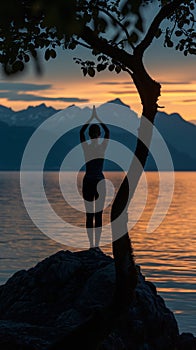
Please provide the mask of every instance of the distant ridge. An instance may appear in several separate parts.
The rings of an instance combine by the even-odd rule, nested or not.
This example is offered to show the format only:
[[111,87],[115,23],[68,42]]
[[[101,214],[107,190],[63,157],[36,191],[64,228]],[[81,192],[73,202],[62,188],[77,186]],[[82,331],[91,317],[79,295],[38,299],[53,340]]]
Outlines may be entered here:
[[[39,125],[55,114],[60,111],[52,107],[48,107],[43,103],[36,106],[29,106],[27,109],[15,112],[10,108],[4,106],[0,106],[0,145],[1,149],[0,170],[19,170],[22,157],[26,145],[30,137]],[[178,113],[168,114],[164,112],[158,112],[155,119],[155,126],[165,141],[172,157],[175,170],[186,171],[196,171],[196,128],[194,124],[183,119]],[[110,125],[111,133],[111,138],[123,144],[128,147],[134,152],[136,139],[127,131],[131,125],[137,135],[140,119],[134,111],[127,105],[118,98],[107,102],[97,107],[97,112],[103,116],[104,121]],[[65,157],[65,153],[79,144],[79,127],[68,134],[64,135],[54,148],[53,154],[49,156],[46,166],[46,170],[58,170],[60,165]],[[65,114],[61,115],[54,120],[54,124],[52,125],[53,131],[58,130],[65,126],[65,119],[67,124],[71,129],[72,120],[76,118],[82,122],[87,120],[91,114],[91,109],[88,107],[81,108],[76,105],[72,105],[64,109]],[[151,156],[149,155],[146,167],[147,170],[156,170],[155,164]],[[118,125],[118,118],[125,121],[127,128],[120,130],[113,125]],[[106,162],[107,170],[117,170],[114,166]],[[46,128],[42,137],[47,137],[50,131]],[[119,106],[126,107],[119,110]],[[114,105],[110,109],[110,104]],[[115,120],[116,124],[112,122]]]
[[126,104],[123,102],[122,101],[120,98],[116,98],[116,99],[105,102],[108,103],[114,103],[120,105],[121,105],[130,109],[130,106]]

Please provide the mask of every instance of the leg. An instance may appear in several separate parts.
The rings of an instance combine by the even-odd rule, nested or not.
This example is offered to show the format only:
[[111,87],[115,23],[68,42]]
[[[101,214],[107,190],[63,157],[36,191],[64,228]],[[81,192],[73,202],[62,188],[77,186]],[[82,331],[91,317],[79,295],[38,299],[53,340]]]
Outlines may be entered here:
[[91,185],[88,180],[84,177],[83,184],[83,188],[82,190],[83,196],[86,212],[86,228],[90,246],[90,248],[94,246],[93,239],[93,221],[94,217],[93,208],[93,195]]
[[105,181],[103,179],[102,181],[98,183],[98,185],[95,204],[95,245],[96,247],[99,246],[101,236],[102,228],[102,217],[105,199],[106,191],[105,185]]
[[90,247],[91,249],[94,245],[93,240],[93,222],[94,214],[92,213],[86,213],[86,225],[87,233],[89,241]]
[[95,215],[95,246],[98,247],[100,242],[101,235],[102,229],[102,211],[100,212],[96,212]]

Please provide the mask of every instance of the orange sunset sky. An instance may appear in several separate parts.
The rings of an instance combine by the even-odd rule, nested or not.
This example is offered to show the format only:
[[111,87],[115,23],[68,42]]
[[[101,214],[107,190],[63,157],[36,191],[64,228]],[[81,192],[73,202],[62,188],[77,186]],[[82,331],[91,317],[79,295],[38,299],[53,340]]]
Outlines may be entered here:
[[[63,109],[72,104],[82,107],[95,105],[97,106],[109,100],[119,98],[125,103],[129,105],[139,116],[141,113],[141,104],[136,90],[128,74],[123,72],[117,75],[117,73],[106,71],[99,73],[93,78],[83,76],[79,65],[75,64],[73,57],[79,57],[85,59],[93,59],[89,52],[84,48],[78,48],[73,51],[59,50],[57,58],[48,62],[43,62],[43,74],[40,76],[36,74],[32,63],[22,75],[16,76],[9,78],[1,75],[0,84],[0,104],[18,110],[44,103],[48,106],[52,106],[57,109]],[[159,99],[159,105],[166,107],[160,110],[169,113],[178,112],[185,120],[196,120],[196,58],[192,55],[184,56],[181,52],[163,46],[163,38],[155,39],[152,44],[147,50],[144,57],[144,62],[146,67],[152,78],[156,80],[162,84],[161,95]]]
[[[123,73],[117,74],[106,71],[99,73],[93,78],[87,77],[83,77],[80,66],[74,63],[73,57],[81,56],[81,52],[68,52],[64,51],[59,53],[58,59],[43,64],[43,74],[37,77],[31,65],[26,72],[20,76],[9,78],[2,77],[0,85],[0,104],[18,110],[44,103],[48,106],[52,106],[57,109],[62,109],[74,103],[80,107],[96,105],[97,106],[109,100],[112,100],[118,97],[140,115],[141,113],[141,104],[136,89],[127,73]],[[159,99],[159,105],[166,107],[162,111],[169,113],[178,112],[185,120],[196,120],[196,61],[194,56],[184,57],[182,53],[161,47],[157,54],[155,48],[149,49],[150,53],[146,55],[144,60],[148,71],[155,80],[161,82],[162,86],[161,95]],[[86,53],[84,49],[83,56],[86,59]]]

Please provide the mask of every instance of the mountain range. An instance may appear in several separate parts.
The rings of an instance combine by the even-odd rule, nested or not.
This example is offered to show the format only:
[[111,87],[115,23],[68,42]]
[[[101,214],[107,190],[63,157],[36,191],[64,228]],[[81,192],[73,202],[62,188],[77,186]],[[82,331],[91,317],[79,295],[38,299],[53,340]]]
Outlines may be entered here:
[[[54,133],[66,125],[66,128],[71,128],[74,119],[77,125],[85,123],[90,116],[92,111],[89,107],[81,108],[74,105],[68,107],[61,113],[52,107],[47,107],[44,103],[34,107],[30,106],[26,109],[19,111],[14,111],[10,108],[0,105],[0,145],[1,149],[0,166],[0,170],[19,170],[22,157],[26,144],[36,128],[53,115],[57,115],[54,122],[50,126],[50,130],[48,130],[47,125],[42,128],[43,138],[48,136],[51,132]],[[168,114],[164,112],[158,112],[155,119],[155,126],[164,139],[166,143],[172,158],[175,170],[186,171],[196,171],[196,125],[192,122],[185,121],[178,113]],[[139,126],[140,119],[133,110],[119,99],[106,102],[97,108],[97,113],[110,128],[112,139],[124,145],[133,151],[136,143],[136,137],[128,131],[130,124],[135,135]],[[59,170],[63,160],[70,150],[79,144],[79,130],[81,126],[74,128],[61,137],[53,146],[45,162],[45,170]],[[157,170],[153,155],[150,154],[146,166],[146,170]],[[121,170],[118,165],[107,159],[105,165],[105,170]],[[126,122],[123,128],[116,126],[122,124],[122,120]]]

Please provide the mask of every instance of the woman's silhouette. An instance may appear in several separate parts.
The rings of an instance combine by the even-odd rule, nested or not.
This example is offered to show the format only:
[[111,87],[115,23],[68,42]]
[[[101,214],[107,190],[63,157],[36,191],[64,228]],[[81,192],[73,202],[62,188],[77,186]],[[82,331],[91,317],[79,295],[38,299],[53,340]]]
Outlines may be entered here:
[[[85,160],[86,166],[86,172],[83,181],[83,185],[82,192],[85,203],[86,213],[86,227],[90,245],[90,247],[95,247],[99,246],[102,228],[102,214],[104,205],[105,197],[105,181],[100,181],[104,179],[103,170],[104,156],[106,148],[108,143],[109,135],[109,130],[105,124],[100,120],[96,113],[95,106],[93,106],[92,116],[83,126],[80,131],[80,139],[84,153]],[[87,143],[85,136],[85,131],[94,117],[97,120],[103,129],[104,131],[104,139],[102,143],[99,143],[98,141],[101,134],[100,126],[97,124],[91,124],[89,128],[89,136],[92,142]],[[93,228],[95,228],[95,242],[93,235]]]

